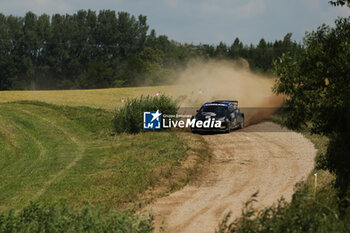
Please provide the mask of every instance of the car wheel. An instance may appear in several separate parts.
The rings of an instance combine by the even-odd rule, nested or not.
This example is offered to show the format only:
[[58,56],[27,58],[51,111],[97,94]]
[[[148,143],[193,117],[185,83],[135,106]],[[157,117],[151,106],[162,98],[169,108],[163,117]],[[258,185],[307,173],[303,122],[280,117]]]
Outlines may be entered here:
[[244,127],[244,118],[243,118],[240,124],[240,129],[243,129]]
[[226,133],[230,133],[231,129],[231,122],[228,123],[228,129],[227,127]]

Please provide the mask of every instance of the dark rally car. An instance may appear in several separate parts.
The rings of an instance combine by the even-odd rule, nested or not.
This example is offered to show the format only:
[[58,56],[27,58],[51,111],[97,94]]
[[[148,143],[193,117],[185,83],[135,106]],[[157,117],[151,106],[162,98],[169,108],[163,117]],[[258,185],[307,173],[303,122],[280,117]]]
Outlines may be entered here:
[[231,129],[242,128],[244,127],[244,113],[242,113],[238,107],[238,101],[222,100],[216,100],[218,101],[209,102],[205,103],[198,111],[197,109],[197,114],[193,118],[197,121],[205,121],[209,119],[217,121],[221,121],[221,127],[219,128],[212,127],[208,128],[203,128],[191,127],[192,132],[210,131],[225,132],[229,133]]

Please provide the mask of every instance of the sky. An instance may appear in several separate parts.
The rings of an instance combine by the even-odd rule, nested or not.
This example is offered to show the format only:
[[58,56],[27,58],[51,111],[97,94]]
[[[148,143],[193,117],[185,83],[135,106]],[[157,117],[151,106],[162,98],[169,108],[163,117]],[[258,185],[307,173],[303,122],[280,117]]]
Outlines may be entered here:
[[26,12],[31,11],[37,14],[45,13],[51,15],[55,13],[66,14],[72,14],[81,9],[89,9],[97,11],[104,9],[109,9],[117,11],[125,11],[137,16],[141,14],[146,16],[150,29],[155,29],[157,34],[167,35],[171,39],[180,42],[199,44],[217,44],[222,41],[230,45],[237,36],[246,44],[257,44],[262,37],[268,41],[272,41],[283,38],[289,32],[293,33],[293,39],[300,42],[307,31],[314,30],[323,23],[332,25],[335,19],[340,16],[345,17],[350,16],[350,9],[346,7],[333,7],[328,4],[328,0],[96,0],[0,0],[0,12],[6,15],[24,16]]

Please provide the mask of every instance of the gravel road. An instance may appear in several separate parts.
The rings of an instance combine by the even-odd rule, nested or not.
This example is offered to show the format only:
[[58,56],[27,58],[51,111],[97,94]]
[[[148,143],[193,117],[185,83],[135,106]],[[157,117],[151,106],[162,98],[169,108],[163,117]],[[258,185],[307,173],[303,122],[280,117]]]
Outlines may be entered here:
[[288,202],[292,197],[294,185],[299,181],[304,180],[313,168],[316,151],[312,143],[301,134],[282,128],[278,125],[271,122],[263,122],[243,129],[234,131],[229,134],[223,134],[203,135],[213,152],[209,167],[204,171],[200,181],[188,185],[182,189],[158,200],[150,206],[155,216],[155,223],[158,230],[163,220],[168,232],[213,232],[222,218],[227,212],[232,211],[233,217],[239,217],[242,205],[255,192],[259,190],[258,202],[255,207],[260,208],[271,205],[283,196]]

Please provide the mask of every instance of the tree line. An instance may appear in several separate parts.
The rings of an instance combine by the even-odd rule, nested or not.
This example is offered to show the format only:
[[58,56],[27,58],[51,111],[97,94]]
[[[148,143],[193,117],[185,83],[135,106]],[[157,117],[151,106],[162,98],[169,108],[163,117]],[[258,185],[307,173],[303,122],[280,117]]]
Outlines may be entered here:
[[137,17],[133,16],[126,12],[117,12],[110,10],[102,10],[97,13],[91,10],[81,10],[71,15],[55,14],[51,16],[44,14],[38,16],[31,12],[22,17],[0,15],[0,90],[29,89],[60,89],[99,88],[144,85],[158,85],[168,83],[173,79],[175,70],[185,67],[187,62],[194,58],[208,59],[212,58],[225,59],[234,59],[243,58],[248,61],[252,69],[270,73],[273,67],[272,62],[286,52],[297,53],[303,50],[303,46],[291,40],[292,34],[287,34],[283,39],[272,42],[267,42],[263,39],[256,45],[244,45],[237,37],[231,45],[222,44],[216,45],[179,43],[170,39],[164,35],[156,35],[155,30],[149,30],[146,16],[141,15]]

